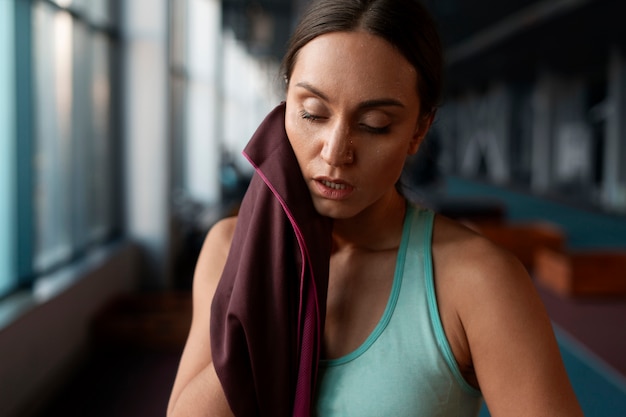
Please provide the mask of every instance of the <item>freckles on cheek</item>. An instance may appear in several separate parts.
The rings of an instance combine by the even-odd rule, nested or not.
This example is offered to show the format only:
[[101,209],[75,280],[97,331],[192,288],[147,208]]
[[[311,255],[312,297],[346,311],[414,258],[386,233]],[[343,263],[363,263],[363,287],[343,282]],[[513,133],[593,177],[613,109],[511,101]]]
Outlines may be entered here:
[[301,119],[298,115],[286,121],[285,125],[287,134],[289,139],[292,144],[292,147],[309,148],[313,146],[315,135],[315,130],[309,121]]

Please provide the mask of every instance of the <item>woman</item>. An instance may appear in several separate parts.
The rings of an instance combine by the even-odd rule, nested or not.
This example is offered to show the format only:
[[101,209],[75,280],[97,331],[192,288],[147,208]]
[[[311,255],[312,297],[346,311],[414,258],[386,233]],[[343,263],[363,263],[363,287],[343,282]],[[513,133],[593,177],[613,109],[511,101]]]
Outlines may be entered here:
[[[323,0],[312,3],[296,30],[283,63],[287,89],[285,106],[277,109],[271,123],[282,123],[314,210],[322,217],[332,219],[332,244],[329,255],[327,300],[324,287],[319,291],[325,313],[319,363],[314,361],[310,410],[319,416],[466,416],[477,415],[483,396],[492,416],[582,416],[562,363],[550,322],[523,266],[512,256],[456,222],[409,203],[396,188],[406,157],[416,153],[433,121],[440,94],[442,65],[441,48],[433,22],[416,0]],[[221,221],[210,230],[199,258],[194,279],[194,318],[169,403],[168,416],[232,415],[239,406],[230,393],[227,368],[216,371],[211,349],[223,349],[221,341],[212,340],[209,331],[212,299],[222,276],[239,217]]]

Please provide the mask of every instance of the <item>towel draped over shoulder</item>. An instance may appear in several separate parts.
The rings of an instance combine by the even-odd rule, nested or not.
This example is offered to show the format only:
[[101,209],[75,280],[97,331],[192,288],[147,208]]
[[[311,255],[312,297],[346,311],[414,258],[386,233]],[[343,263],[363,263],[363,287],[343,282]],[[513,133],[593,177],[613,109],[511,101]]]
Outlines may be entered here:
[[284,124],[285,106],[283,102],[271,112],[259,127],[244,150],[244,154],[254,167],[255,172],[240,207],[237,223],[229,254],[213,300],[211,314],[211,346],[214,365],[230,406],[236,417],[253,416],[281,417],[286,416],[306,417],[310,415],[324,326],[332,227],[331,220],[318,214],[313,205],[310,194],[286,134]]

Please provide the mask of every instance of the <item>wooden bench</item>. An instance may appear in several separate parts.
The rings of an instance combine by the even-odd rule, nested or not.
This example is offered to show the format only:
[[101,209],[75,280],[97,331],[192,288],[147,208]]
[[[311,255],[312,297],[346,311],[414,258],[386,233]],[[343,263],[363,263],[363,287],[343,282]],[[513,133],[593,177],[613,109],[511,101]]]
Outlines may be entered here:
[[538,283],[560,295],[567,296],[626,296],[626,250],[622,249],[608,250],[593,250],[561,251],[548,248],[543,248],[536,253],[535,264],[535,276]]

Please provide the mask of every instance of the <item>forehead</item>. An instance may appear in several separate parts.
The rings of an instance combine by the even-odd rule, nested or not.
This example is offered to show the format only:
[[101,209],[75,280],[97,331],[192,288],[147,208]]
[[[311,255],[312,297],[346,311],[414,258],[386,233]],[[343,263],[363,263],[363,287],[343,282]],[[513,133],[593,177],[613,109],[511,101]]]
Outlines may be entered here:
[[417,73],[415,69],[396,48],[381,37],[361,31],[355,32],[335,32],[322,35],[309,42],[300,50],[291,75],[290,85],[303,81],[322,89],[325,93],[359,95],[366,99],[375,96],[387,96],[402,97],[406,100],[417,99]]

